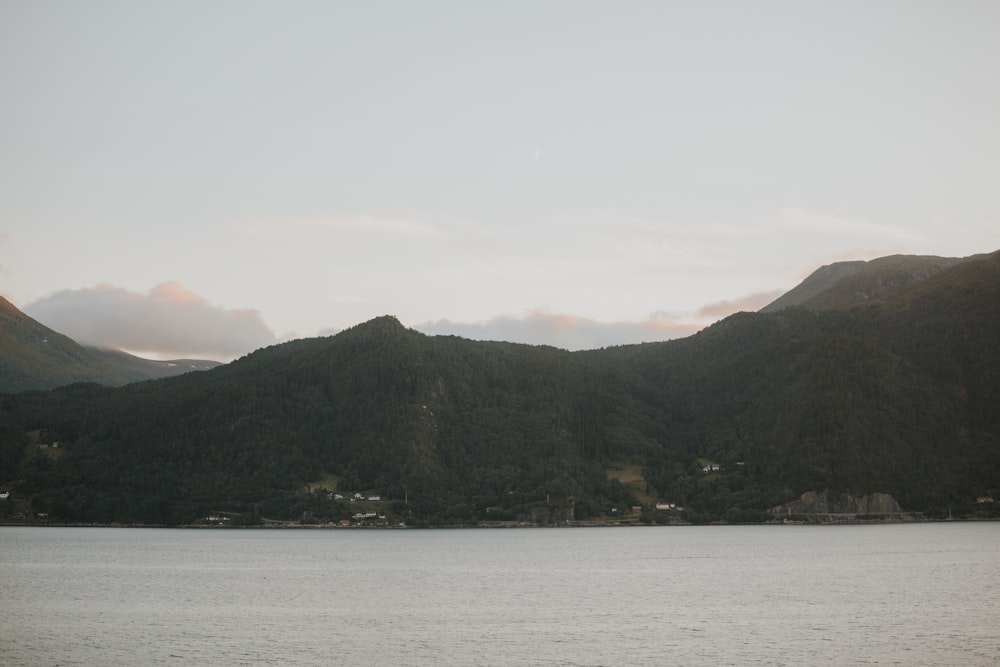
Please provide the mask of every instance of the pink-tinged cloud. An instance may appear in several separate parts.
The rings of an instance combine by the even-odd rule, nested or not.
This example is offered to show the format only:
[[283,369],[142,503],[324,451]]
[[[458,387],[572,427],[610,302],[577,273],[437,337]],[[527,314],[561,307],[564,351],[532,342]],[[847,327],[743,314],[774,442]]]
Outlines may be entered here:
[[679,322],[668,317],[656,315],[641,321],[603,322],[564,313],[554,313],[543,310],[533,310],[520,317],[510,316],[499,316],[481,323],[465,323],[442,320],[416,325],[415,329],[430,335],[453,335],[476,340],[492,340],[551,346],[569,350],[594,349],[617,345],[660,341],[689,336],[701,329],[702,325]]
[[121,349],[158,356],[199,357],[228,360],[276,342],[276,336],[263,322],[256,310],[231,310],[210,304],[204,298],[174,281],[155,286],[143,294],[106,284],[77,290],[64,290],[25,306],[22,311],[43,324],[72,338],[82,344]]
[[749,294],[730,300],[724,300],[703,306],[696,314],[700,318],[721,319],[737,312],[755,312],[772,302],[784,293],[784,290],[771,290]]

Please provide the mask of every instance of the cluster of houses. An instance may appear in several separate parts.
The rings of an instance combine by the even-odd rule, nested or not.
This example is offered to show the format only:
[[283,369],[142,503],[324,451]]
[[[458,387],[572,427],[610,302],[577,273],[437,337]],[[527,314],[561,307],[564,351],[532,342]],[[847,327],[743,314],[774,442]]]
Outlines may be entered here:
[[[386,515],[373,510],[366,510],[368,511],[354,513],[351,520],[344,519],[340,521],[340,525],[347,526],[355,523],[366,524],[374,524],[380,522],[385,522],[387,519]],[[367,495],[356,493],[346,495],[338,493],[329,493],[328,496],[331,500],[337,501],[360,502],[382,502],[381,495]]]
[[[708,474],[715,472],[722,472],[724,469],[722,465],[717,463],[709,463],[702,467],[703,473]],[[745,462],[741,461],[736,462],[736,466],[741,466],[745,465]]]
[[[655,510],[662,511],[682,511],[684,507],[677,506],[675,503],[663,501],[658,501],[655,505]],[[641,514],[643,509],[642,505],[636,505],[631,507],[631,512],[634,514]],[[618,514],[618,509],[616,508],[611,508],[611,514]]]
[[680,511],[684,509],[682,507],[678,507],[675,503],[662,501],[660,501],[655,504],[655,509],[661,511],[665,511],[669,510],[676,511]]
[[373,495],[365,496],[360,493],[355,493],[352,495],[348,496],[338,493],[329,493],[328,495],[329,499],[339,501],[347,500],[351,502],[364,501],[369,501],[374,502],[383,500],[379,495]]

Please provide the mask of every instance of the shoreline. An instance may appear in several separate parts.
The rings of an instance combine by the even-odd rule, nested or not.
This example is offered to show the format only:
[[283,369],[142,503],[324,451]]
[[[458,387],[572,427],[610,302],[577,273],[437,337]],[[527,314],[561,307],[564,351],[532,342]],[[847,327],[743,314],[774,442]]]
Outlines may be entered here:
[[71,528],[179,529],[184,530],[435,530],[481,530],[603,528],[656,528],[721,526],[808,526],[891,525],[933,523],[963,523],[1000,521],[1000,517],[977,517],[932,519],[910,513],[904,517],[897,516],[873,519],[862,518],[827,520],[816,519],[775,521],[756,523],[738,523],[716,522],[701,523],[679,522],[660,523],[585,521],[578,521],[555,524],[535,524],[527,522],[499,522],[471,524],[348,526],[333,524],[307,524],[292,522],[275,522],[261,525],[235,526],[196,524],[179,524],[69,523],[0,523],[0,527]]

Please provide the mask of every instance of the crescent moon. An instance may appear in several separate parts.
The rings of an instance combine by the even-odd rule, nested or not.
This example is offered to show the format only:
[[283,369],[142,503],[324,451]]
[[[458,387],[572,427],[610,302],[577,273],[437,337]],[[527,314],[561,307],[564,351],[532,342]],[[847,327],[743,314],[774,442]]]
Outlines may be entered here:
[[538,160],[539,159],[541,155],[541,151],[538,145],[535,145],[534,148],[535,151],[534,160]]

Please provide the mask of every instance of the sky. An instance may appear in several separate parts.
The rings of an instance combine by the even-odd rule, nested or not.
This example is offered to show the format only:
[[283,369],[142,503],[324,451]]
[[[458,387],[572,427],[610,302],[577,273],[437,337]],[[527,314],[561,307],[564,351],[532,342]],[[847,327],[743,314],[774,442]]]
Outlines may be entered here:
[[0,0],[0,293],[30,316],[80,342],[119,347],[150,358],[195,357],[228,360],[282,340],[332,334],[386,313],[421,332],[583,349],[688,336],[733,312],[761,308],[823,264],[899,253],[962,256],[1000,249],[1000,39],[1000,3],[993,1],[672,1],[337,2],[225,0],[161,2]]

